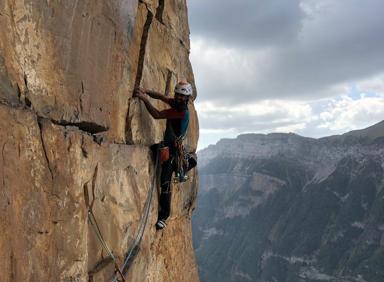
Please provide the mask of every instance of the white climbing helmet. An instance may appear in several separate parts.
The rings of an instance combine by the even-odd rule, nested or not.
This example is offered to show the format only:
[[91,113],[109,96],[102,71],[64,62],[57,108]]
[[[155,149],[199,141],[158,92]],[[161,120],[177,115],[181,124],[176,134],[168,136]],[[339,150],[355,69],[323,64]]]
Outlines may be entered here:
[[187,96],[191,96],[193,91],[191,84],[186,81],[181,81],[177,83],[175,87],[175,93]]

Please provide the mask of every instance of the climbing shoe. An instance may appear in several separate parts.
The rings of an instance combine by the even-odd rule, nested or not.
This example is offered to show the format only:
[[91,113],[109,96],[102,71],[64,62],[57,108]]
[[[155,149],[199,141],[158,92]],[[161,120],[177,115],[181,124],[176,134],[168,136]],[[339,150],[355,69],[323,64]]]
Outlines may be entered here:
[[166,222],[163,220],[158,220],[156,224],[156,229],[159,230],[160,230],[166,227]]
[[185,182],[190,178],[186,175],[177,175],[177,176],[173,178],[173,182],[176,183],[180,183]]
[[173,182],[176,183],[186,182],[189,178],[184,172],[183,170],[180,171],[175,173],[175,177],[173,178]]
[[195,153],[190,153],[186,154],[186,157],[188,164],[186,171],[187,172],[189,171],[197,165],[197,158]]

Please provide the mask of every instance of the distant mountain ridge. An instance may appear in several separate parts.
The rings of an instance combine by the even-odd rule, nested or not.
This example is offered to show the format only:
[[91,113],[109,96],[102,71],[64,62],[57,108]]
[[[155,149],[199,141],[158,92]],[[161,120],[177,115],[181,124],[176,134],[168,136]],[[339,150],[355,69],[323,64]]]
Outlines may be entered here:
[[[303,153],[308,146],[316,145],[319,149],[332,145],[342,147],[347,144],[354,148],[360,146],[362,143],[366,145],[370,144],[373,145],[376,143],[380,144],[384,138],[384,120],[376,124],[367,128],[359,130],[354,130],[343,134],[319,138],[304,137],[293,133],[281,133],[259,134],[252,133],[239,135],[236,139],[222,139],[215,145],[210,145],[206,148],[198,151],[200,167],[204,167],[209,161],[219,155],[225,154],[229,156],[244,158],[251,158],[256,154],[267,156],[273,155],[279,152],[288,152]],[[318,155],[317,152],[311,152],[311,157]]]
[[371,139],[375,139],[377,138],[384,137],[384,120],[367,128],[359,130],[354,130],[344,134],[344,135],[349,136],[354,136],[367,137]]
[[304,137],[292,133],[254,134],[243,134],[234,139],[225,139],[199,152],[200,193],[197,210],[193,219],[194,241],[201,281],[384,281],[384,121],[368,128],[349,132],[344,134],[316,139]]

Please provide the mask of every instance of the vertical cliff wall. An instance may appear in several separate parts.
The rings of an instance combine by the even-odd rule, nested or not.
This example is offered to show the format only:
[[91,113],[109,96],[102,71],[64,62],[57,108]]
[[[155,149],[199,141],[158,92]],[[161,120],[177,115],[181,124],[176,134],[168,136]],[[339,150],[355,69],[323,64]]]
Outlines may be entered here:
[[[121,265],[137,233],[155,170],[148,146],[161,140],[165,124],[151,118],[141,103],[132,97],[132,89],[138,85],[162,92],[171,91],[178,79],[186,79],[194,83],[189,57],[189,34],[186,0],[109,0],[60,1],[40,0],[0,0],[0,194],[0,281],[107,281],[113,276],[114,268],[88,221],[86,201],[94,199],[93,210],[102,234]],[[173,186],[172,214],[165,231],[156,231],[154,227],[157,215],[157,193],[155,192],[140,249],[127,274],[127,281],[198,281],[191,239],[190,218],[196,195],[197,179],[194,171],[187,183]],[[191,122],[186,141],[189,151],[197,150],[198,124],[196,113],[191,102]],[[160,108],[165,106],[154,101],[155,105]]]

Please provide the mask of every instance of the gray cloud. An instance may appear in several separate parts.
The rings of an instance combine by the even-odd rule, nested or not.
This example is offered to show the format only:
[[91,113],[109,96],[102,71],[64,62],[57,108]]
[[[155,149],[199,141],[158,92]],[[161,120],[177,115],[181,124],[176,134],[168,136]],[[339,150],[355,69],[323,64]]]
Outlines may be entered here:
[[[307,136],[318,137],[346,132],[353,129],[366,127],[380,121],[384,115],[384,0],[293,0],[289,1],[267,0],[193,0],[188,2],[192,43],[191,58],[197,84],[198,96],[197,102],[201,129],[200,148],[212,143],[223,137],[234,137],[241,132],[294,132]],[[359,95],[365,92],[372,93],[371,98]]]
[[301,27],[301,21],[304,15],[303,11],[299,8],[300,0],[283,1],[277,0],[243,0],[239,1],[229,0],[194,0],[189,2],[190,22],[193,32],[208,38],[219,41],[232,46],[238,46],[249,47],[254,45],[259,46],[273,44],[283,44],[290,41],[298,35]]
[[[214,100],[218,103],[232,104],[265,99],[297,99],[312,100],[337,95],[333,88],[342,84],[351,84],[355,81],[374,76],[384,71],[384,18],[382,12],[384,8],[384,0],[345,0],[341,1],[320,0],[297,1],[269,1],[195,0],[189,2],[191,29],[192,38],[201,38],[205,42],[200,53],[208,46],[212,47],[212,54],[216,47],[231,48],[237,56],[228,58],[234,61],[227,66],[226,57],[220,58],[223,66],[217,66],[223,70],[213,68],[219,63],[211,56],[204,57],[199,53],[192,57],[197,79],[197,85],[201,100]],[[214,41],[217,45],[209,45]]]
[[[280,92],[285,92],[291,97],[294,93],[298,97],[327,91],[331,86],[341,83],[352,83],[356,80],[379,74],[384,70],[384,58],[383,54],[384,46],[384,20],[382,12],[384,8],[384,1],[369,1],[335,1],[329,8],[324,10],[325,15],[317,15],[316,19],[306,21],[305,26],[298,41],[277,53],[274,59],[274,64],[268,75],[276,78],[276,89],[271,88],[269,94]],[[268,89],[269,85],[264,87]]]
[[251,131],[255,132],[266,131],[273,131],[277,129],[284,131],[293,131],[299,124],[303,124],[311,119],[312,113],[313,115],[311,106],[305,103],[281,102],[276,101],[274,102],[266,102],[256,105],[251,104],[234,107],[216,107],[212,104],[197,104],[197,109],[199,113],[199,118],[202,128],[214,130],[215,129],[224,129],[231,130],[234,132],[242,132]]

